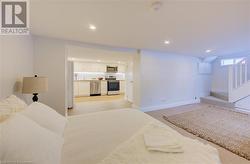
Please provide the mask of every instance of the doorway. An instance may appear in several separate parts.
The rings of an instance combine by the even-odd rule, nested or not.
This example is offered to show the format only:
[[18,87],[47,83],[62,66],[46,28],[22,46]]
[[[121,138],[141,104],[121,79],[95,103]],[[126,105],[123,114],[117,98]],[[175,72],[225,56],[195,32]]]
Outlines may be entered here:
[[68,105],[69,109],[68,111],[68,115],[73,115],[84,114],[103,111],[112,110],[117,110],[125,108],[131,108],[133,101],[133,66],[132,62],[122,61],[110,61],[100,60],[78,59],[69,59],[68,64]]

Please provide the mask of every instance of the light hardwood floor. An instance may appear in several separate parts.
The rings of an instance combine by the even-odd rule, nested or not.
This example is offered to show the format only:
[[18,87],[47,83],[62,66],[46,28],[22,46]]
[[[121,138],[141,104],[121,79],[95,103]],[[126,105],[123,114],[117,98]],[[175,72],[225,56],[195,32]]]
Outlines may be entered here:
[[124,94],[119,94],[121,95],[108,95],[96,96],[92,96],[78,97],[74,98],[74,101],[75,103],[95,101],[111,101],[124,99]]
[[111,95],[107,96],[97,96],[85,97],[81,97],[75,98],[74,108],[69,110],[68,111],[68,115],[74,115],[85,114],[102,111],[113,110],[117,110],[125,108],[131,108],[132,104],[126,100],[124,99],[124,95]]
[[218,149],[220,156],[220,157],[222,164],[250,164],[250,161],[247,160],[225,149],[219,146],[200,138],[170,123],[162,118],[163,114],[164,115],[168,116],[189,111],[202,107],[206,107],[209,105],[207,104],[194,104],[190,105],[186,105],[184,106],[167,109],[159,110],[157,111],[147,112],[147,114],[168,125],[183,135],[191,138],[196,139],[206,144],[209,144]]

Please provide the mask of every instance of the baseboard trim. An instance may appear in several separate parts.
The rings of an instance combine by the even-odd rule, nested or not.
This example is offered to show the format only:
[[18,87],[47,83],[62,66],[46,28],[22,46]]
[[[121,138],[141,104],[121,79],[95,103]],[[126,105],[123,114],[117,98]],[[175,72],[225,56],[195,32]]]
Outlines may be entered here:
[[144,112],[148,112],[158,110],[164,109],[171,108],[179,106],[191,104],[200,103],[200,100],[199,99],[195,100],[191,99],[193,100],[182,101],[170,103],[165,104],[157,106],[145,107],[139,108],[140,110]]

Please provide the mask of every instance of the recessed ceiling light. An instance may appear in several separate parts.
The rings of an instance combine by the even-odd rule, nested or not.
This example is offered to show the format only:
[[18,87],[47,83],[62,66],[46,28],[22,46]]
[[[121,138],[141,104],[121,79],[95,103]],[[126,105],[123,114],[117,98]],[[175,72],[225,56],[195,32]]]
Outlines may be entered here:
[[164,43],[165,44],[170,44],[170,41],[169,40],[165,40]]
[[154,1],[151,5],[152,10],[156,11],[160,9],[162,7],[163,3],[160,1]]
[[204,52],[209,53],[213,51],[210,49],[208,49]]
[[89,28],[90,30],[95,31],[97,29],[95,25],[91,24],[89,24]]

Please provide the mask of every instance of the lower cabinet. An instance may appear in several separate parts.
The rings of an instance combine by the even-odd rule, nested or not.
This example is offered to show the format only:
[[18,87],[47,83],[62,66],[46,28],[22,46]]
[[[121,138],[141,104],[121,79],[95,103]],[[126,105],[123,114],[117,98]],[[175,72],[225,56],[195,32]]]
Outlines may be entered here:
[[[74,97],[85,96],[90,96],[90,81],[85,80],[87,81],[81,80],[83,81],[74,81]],[[107,81],[101,81],[101,95],[107,95],[107,91],[108,87],[107,85]],[[125,83],[126,84],[124,80],[121,80],[120,83],[120,93],[124,94],[125,92],[126,87]]]
[[90,96],[90,82],[88,81],[80,81],[79,84],[79,96]]
[[90,96],[90,82],[88,81],[75,81],[74,84],[74,95],[75,97],[82,96]]
[[122,80],[120,82],[120,93],[124,94],[125,92],[125,87],[126,89],[125,83],[125,82],[126,81]]
[[74,90],[74,97],[80,96],[79,95],[79,82],[78,81],[74,81],[74,88],[73,86]]
[[107,81],[101,81],[101,95],[107,95]]

